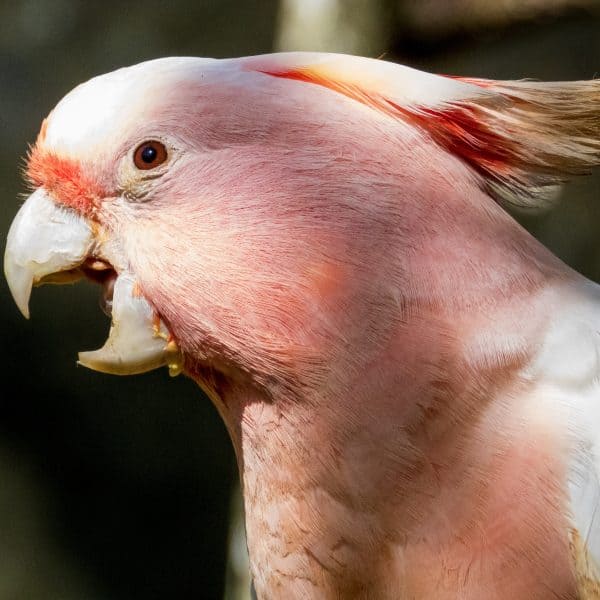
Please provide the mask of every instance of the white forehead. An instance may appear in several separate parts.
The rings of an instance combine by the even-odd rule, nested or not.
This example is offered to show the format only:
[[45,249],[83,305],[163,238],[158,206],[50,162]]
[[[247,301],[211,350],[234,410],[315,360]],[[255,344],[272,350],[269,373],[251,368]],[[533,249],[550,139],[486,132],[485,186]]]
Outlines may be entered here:
[[122,127],[141,110],[157,100],[154,91],[182,78],[198,76],[220,61],[212,59],[189,57],[169,57],[145,62],[96,77],[76,87],[61,100],[48,117],[44,142],[44,146],[62,154],[80,154],[88,148],[95,147],[108,137],[114,136],[116,128]]

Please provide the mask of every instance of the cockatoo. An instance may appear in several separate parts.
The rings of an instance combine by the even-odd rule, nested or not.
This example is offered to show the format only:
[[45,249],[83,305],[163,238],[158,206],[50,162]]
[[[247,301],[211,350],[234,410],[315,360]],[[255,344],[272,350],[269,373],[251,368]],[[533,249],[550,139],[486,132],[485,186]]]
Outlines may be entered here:
[[79,364],[107,373],[132,374],[167,365],[173,375],[182,372],[197,381],[221,413],[235,447],[243,489],[251,570],[259,599],[319,598],[522,600],[600,598],[600,288],[566,266],[515,222],[502,207],[507,201],[535,208],[553,196],[557,184],[600,163],[600,81],[561,83],[486,80],[437,76],[387,62],[333,54],[285,53],[236,59],[168,58],[150,61],[91,79],[66,95],[48,116],[28,157],[27,178],[33,189],[9,229],[4,267],[13,298],[26,317],[32,286],[87,277],[100,283],[106,311],[113,317],[108,339],[102,349],[79,354]]

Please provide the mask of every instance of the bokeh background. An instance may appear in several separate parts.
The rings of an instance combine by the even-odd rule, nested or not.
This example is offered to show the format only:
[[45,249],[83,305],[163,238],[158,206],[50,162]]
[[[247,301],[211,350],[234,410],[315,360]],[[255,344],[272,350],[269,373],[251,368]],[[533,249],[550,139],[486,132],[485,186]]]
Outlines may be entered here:
[[[76,351],[101,346],[110,325],[97,306],[97,290],[90,286],[41,288],[33,293],[31,322],[20,318],[3,278],[0,282],[1,353],[0,428],[0,600],[199,599],[247,597],[247,582],[243,576],[243,529],[236,503],[237,472],[227,436],[215,410],[197,388],[183,377],[171,380],[165,371],[129,378],[108,377],[75,366]],[[600,76],[600,0],[149,0],[84,2],[76,0],[0,0],[0,234],[3,239],[19,205],[21,161],[44,116],[70,88],[91,76],[164,54],[225,57],[291,49],[342,51],[393,60],[437,72],[495,78],[573,79]],[[559,207],[539,215],[516,215],[531,231],[573,267],[600,282],[600,178],[596,176],[564,187]]]

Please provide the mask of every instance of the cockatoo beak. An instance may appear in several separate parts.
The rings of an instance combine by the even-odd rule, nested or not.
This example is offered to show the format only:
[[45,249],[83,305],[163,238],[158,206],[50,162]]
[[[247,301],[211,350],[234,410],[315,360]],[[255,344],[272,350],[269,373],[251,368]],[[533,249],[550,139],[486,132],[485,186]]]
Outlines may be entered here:
[[29,302],[32,286],[41,283],[44,277],[78,267],[92,251],[94,244],[94,237],[91,227],[85,219],[73,211],[68,210],[55,204],[44,189],[40,188],[32,194],[18,212],[9,230],[4,260],[4,271],[10,289],[17,306],[25,317],[29,318]]
[[19,211],[10,227],[4,259],[5,276],[16,304],[25,317],[29,318],[29,302],[32,286],[48,283],[66,283],[78,280],[96,265],[110,269],[111,276],[104,279],[112,321],[108,339],[100,350],[79,353],[79,363],[92,369],[107,373],[123,375],[142,373],[168,364],[171,375],[181,372],[181,356],[164,323],[140,292],[135,277],[124,268],[117,267],[106,243],[106,235],[98,236],[98,228],[78,213],[57,204],[43,188],[39,188],[27,200]]

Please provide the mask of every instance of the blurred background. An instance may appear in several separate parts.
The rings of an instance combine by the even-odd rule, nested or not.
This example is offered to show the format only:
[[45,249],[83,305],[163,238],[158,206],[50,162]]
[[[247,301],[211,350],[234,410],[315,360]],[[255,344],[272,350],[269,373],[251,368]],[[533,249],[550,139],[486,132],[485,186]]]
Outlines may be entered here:
[[[189,380],[169,378],[165,370],[131,378],[109,377],[75,366],[76,351],[101,346],[110,325],[97,306],[97,290],[89,286],[41,288],[33,293],[29,323],[20,316],[1,277],[0,295],[2,390],[0,394],[0,600],[114,600],[167,598],[240,599],[248,596],[248,583],[244,576],[243,527],[236,498],[237,472],[226,432],[211,404]],[[28,143],[34,142],[41,120],[69,89],[92,76],[143,60],[166,55],[235,56],[294,49],[338,51],[385,58],[436,72],[495,78],[585,79],[600,75],[600,0],[159,0],[85,2],[76,0],[1,0],[0,5],[0,235],[4,239],[24,188],[19,176]],[[539,215],[516,215],[532,232],[573,267],[600,282],[600,180],[597,176],[565,186],[559,207]]]

